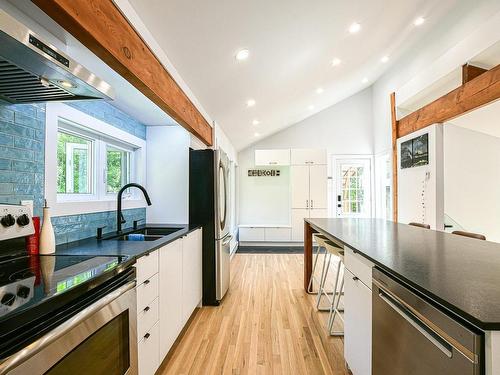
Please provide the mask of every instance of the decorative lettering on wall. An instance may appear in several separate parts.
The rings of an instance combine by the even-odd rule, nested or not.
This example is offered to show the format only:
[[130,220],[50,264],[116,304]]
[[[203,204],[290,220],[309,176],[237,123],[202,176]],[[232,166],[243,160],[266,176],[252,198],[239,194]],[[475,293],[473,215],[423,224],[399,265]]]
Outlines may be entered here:
[[249,169],[248,172],[248,177],[276,177],[280,176],[280,170],[274,169]]

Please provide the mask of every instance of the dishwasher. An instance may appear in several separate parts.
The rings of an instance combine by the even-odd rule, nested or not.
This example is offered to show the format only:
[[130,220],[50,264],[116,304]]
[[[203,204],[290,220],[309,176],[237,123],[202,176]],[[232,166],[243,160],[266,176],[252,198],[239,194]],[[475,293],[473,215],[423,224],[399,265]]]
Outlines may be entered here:
[[439,375],[443,374],[456,375],[479,375],[483,373],[484,335],[480,332],[468,327],[446,314],[399,282],[379,269],[373,268],[372,307],[372,322],[373,326],[372,341],[372,375]]

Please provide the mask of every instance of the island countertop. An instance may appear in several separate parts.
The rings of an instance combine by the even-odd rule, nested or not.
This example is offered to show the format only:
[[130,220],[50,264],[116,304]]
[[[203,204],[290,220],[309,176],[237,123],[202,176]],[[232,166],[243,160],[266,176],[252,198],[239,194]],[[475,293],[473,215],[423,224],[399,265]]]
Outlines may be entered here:
[[439,231],[429,230],[379,219],[305,219],[305,276],[310,263],[307,259],[308,246],[306,237],[317,231],[334,241],[342,243],[368,259],[380,268],[463,319],[483,330],[500,330],[500,244],[468,238]]

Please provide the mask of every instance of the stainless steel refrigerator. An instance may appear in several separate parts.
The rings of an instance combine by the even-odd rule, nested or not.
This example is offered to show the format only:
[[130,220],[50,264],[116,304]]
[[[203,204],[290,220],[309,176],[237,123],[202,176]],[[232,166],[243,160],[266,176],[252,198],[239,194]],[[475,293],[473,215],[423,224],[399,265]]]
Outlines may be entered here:
[[195,225],[201,225],[203,229],[203,305],[218,305],[228,290],[230,279],[230,243],[232,237],[230,233],[230,193],[229,189],[230,173],[230,164],[229,159],[223,150],[190,150],[189,196],[189,223]]

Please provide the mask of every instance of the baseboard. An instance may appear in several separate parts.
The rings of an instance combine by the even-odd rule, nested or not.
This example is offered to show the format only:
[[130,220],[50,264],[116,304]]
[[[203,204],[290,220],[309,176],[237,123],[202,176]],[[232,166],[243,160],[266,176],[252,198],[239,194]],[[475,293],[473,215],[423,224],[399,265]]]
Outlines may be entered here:
[[258,247],[262,246],[269,247],[303,247],[305,243],[301,242],[241,242],[240,241],[239,246],[245,246]]

